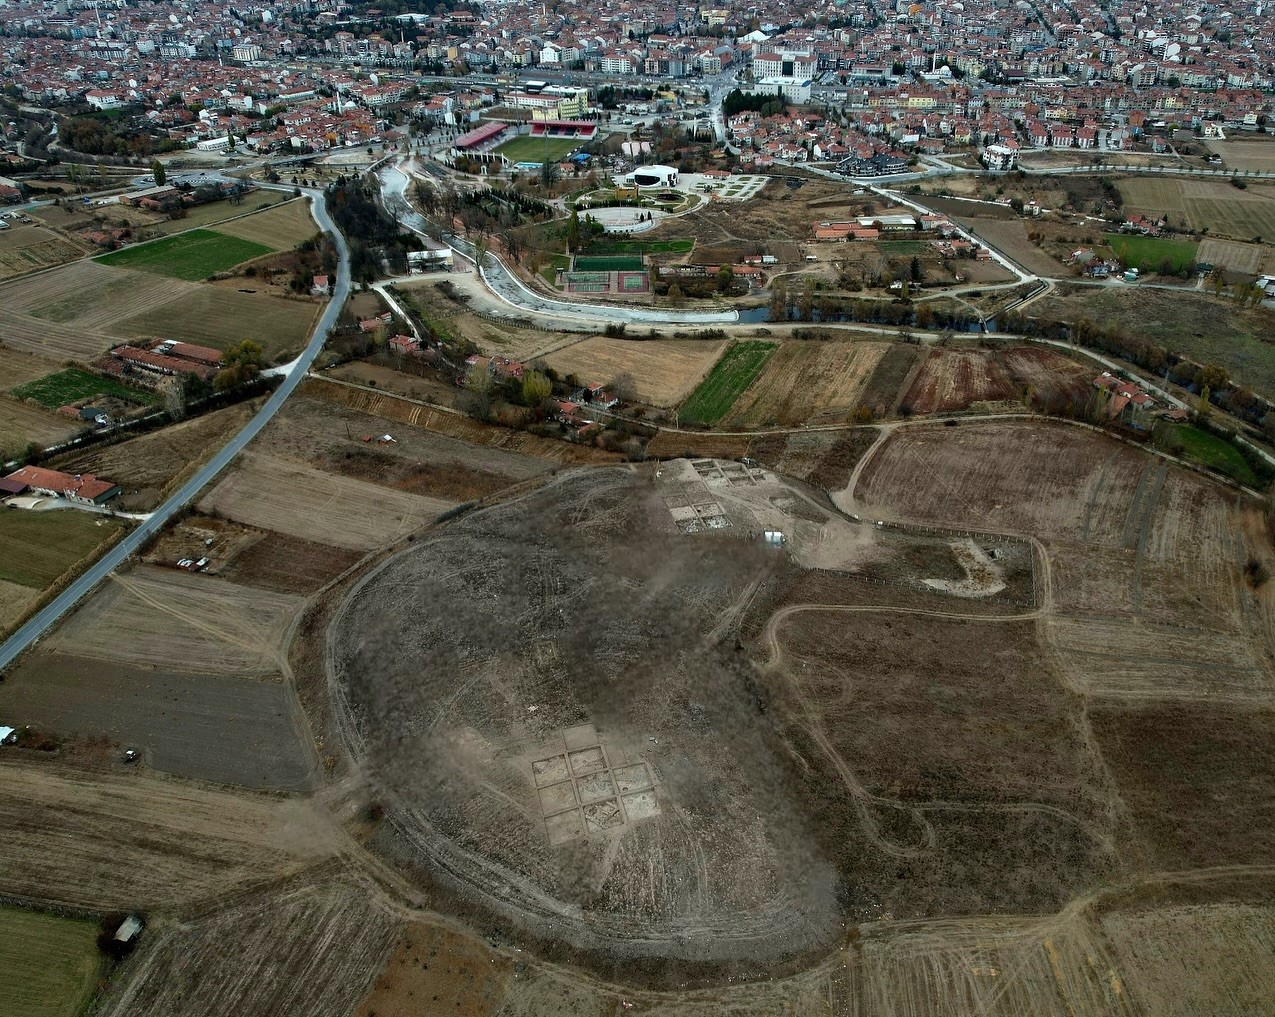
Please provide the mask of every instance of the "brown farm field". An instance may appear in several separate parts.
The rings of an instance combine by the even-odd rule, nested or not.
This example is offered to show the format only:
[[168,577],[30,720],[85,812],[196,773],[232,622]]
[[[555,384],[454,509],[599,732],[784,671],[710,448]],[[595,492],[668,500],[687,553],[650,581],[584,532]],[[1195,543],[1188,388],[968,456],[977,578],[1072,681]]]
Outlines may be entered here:
[[385,445],[361,439],[387,433],[387,422],[382,418],[323,400],[302,396],[291,399],[258,441],[262,451],[329,473],[409,493],[458,503],[490,495],[519,482],[547,473],[551,467],[543,459],[498,446],[482,448],[427,428],[405,424],[391,427],[394,442]]
[[4,506],[0,510],[0,579],[38,590],[45,589],[66,572],[79,567],[102,551],[123,532],[124,524],[115,519],[68,509],[33,511]]
[[198,922],[160,930],[137,959],[131,977],[108,992],[104,1015],[168,1017],[179,1014],[231,1017],[252,1014],[348,1014],[358,1005],[394,943],[401,921],[371,897],[364,886],[335,882],[292,885],[257,897]]
[[1241,137],[1222,140],[1210,140],[1206,142],[1208,148],[1223,158],[1229,168],[1267,172],[1275,170],[1275,145],[1267,138],[1248,138]]
[[12,300],[12,308],[44,322],[68,325],[89,330],[109,330],[116,322],[145,310],[153,309],[196,289],[196,284],[129,269],[115,268],[90,260],[75,263],[36,278],[3,286],[4,295]]
[[88,772],[51,761],[36,762],[6,753],[0,764],[0,845],[7,863],[0,870],[0,892],[50,902],[105,909],[174,908],[216,901],[228,892],[275,881],[331,856],[336,847],[327,822],[309,802],[264,796],[236,794],[150,774]]
[[563,376],[573,374],[583,383],[598,382],[608,384],[618,376],[626,374],[632,378],[635,395],[638,401],[661,407],[679,405],[713,367],[726,345],[726,340],[652,340],[638,341],[593,337],[563,348],[543,358],[545,363]]
[[285,640],[291,620],[301,605],[300,599],[170,567],[141,566],[123,575],[117,574],[74,613],[48,641],[48,645],[64,652],[163,669],[259,676],[277,673],[285,662]]
[[264,529],[276,529],[301,538],[329,543],[343,549],[364,550],[386,544],[432,521],[455,502],[422,497],[339,476],[259,452],[246,452],[216,486],[201,498],[201,510]]
[[[0,395],[0,457],[7,461],[33,442],[42,447],[46,447],[60,443],[75,435],[84,425],[77,420],[71,420],[37,404],[21,401],[6,395]],[[48,367],[54,366],[49,362],[45,362]]]
[[[1255,181],[1241,190],[1224,180],[1131,177],[1122,179],[1118,183],[1126,210],[1154,217],[1167,216],[1172,227],[1207,230],[1209,234],[1249,241],[1256,236],[1275,237],[1275,188]],[[1267,146],[1268,151],[1275,151],[1275,146]]]
[[790,340],[781,344],[759,375],[735,402],[722,425],[727,429],[841,422],[863,402],[864,389],[889,348],[889,343]]
[[[0,711],[20,725],[29,724],[46,733],[77,740],[105,739],[114,746],[136,748],[148,767],[181,777],[272,791],[306,791],[315,788],[319,768],[309,733],[290,686],[277,678],[257,679],[154,668],[150,665],[111,661],[43,651],[24,656],[0,687]],[[229,752],[228,738],[240,748]]]
[[320,231],[310,213],[308,199],[301,198],[288,201],[244,218],[240,218],[217,225],[214,231],[262,244],[277,250],[288,250],[315,236]]
[[1068,277],[1071,271],[1050,256],[1028,238],[1029,226],[1028,221],[1018,218],[1005,219],[986,217],[955,216],[958,221],[993,248],[1009,258],[1027,271],[1048,277]]
[[136,338],[177,338],[222,349],[248,338],[260,343],[269,361],[286,352],[298,350],[305,345],[321,305],[315,301],[246,294],[211,285],[199,285],[188,292],[158,307],[119,320],[115,327],[125,336]]
[[0,280],[46,269],[78,259],[89,253],[89,246],[39,225],[15,225],[0,233]]
[[1058,353],[1037,347],[1017,347],[1002,351],[941,349],[931,351],[902,400],[916,414],[947,412],[966,409],[979,402],[1021,401],[1028,389],[1048,404],[1055,400],[1078,400],[1088,397],[1094,372]]

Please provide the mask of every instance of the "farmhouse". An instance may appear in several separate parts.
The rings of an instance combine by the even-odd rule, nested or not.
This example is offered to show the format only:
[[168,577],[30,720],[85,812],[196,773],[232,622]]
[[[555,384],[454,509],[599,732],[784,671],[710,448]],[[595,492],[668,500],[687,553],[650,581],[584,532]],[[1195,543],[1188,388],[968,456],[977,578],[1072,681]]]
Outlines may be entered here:
[[1147,417],[1156,404],[1150,395],[1134,384],[1124,381],[1108,372],[1104,372],[1093,381],[1094,387],[1107,394],[1109,398],[1105,406],[1105,412],[1112,421],[1123,423],[1140,430],[1146,430],[1148,426]]
[[[127,345],[123,345],[110,350],[113,359],[128,368],[152,375],[167,376],[178,376],[190,373],[208,381],[217,372],[220,361],[220,353],[188,344],[171,342],[162,343],[153,350]],[[202,352],[199,358],[189,358],[175,353],[174,346],[188,347]],[[210,363],[206,354],[216,354],[217,360]]]
[[[54,497],[62,497],[85,504],[102,505],[121,493],[121,489],[115,484],[98,479],[92,474],[73,475],[54,470],[33,466],[26,466],[5,477],[6,489],[14,493],[22,493],[27,490]],[[10,489],[15,486],[21,489],[14,491]]]

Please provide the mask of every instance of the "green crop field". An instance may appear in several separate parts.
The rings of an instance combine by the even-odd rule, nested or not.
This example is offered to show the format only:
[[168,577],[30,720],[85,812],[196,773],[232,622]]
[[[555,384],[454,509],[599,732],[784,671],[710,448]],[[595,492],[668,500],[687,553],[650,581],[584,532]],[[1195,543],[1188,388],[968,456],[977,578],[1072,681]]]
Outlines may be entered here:
[[511,139],[498,146],[495,151],[514,163],[528,162],[560,161],[585,143],[580,139],[534,137],[527,135]]
[[1173,240],[1155,237],[1129,236],[1118,234],[1107,234],[1105,238],[1115,254],[1126,267],[1136,268],[1144,272],[1158,272],[1163,262],[1168,259],[1176,273],[1195,261],[1198,245],[1194,242]]
[[102,968],[102,961],[96,946],[97,927],[93,922],[70,919],[9,908],[0,908],[0,982],[3,997],[2,1012],[26,1017],[73,1017],[83,1011],[94,991]]
[[112,266],[141,269],[190,281],[200,281],[248,260],[272,253],[272,248],[255,242],[204,229],[198,229],[149,243],[126,248],[98,257],[98,261]]
[[777,348],[774,343],[748,341],[736,343],[729,347],[710,373],[683,404],[680,411],[682,420],[712,424],[722,419],[730,410],[736,400],[749,386],[761,371]]
[[1173,437],[1182,447],[1182,456],[1188,460],[1217,471],[1247,486],[1257,487],[1260,481],[1249,464],[1233,444],[1208,432],[1187,424],[1174,426]]
[[157,401],[153,394],[129,387],[116,380],[98,376],[77,368],[70,368],[32,381],[13,389],[11,394],[20,399],[31,400],[52,409],[101,396],[108,396],[139,404],[150,404]]
[[0,579],[39,590],[43,589],[91,552],[120,528],[120,524],[111,518],[68,509],[42,512],[29,511],[15,508],[0,508]]

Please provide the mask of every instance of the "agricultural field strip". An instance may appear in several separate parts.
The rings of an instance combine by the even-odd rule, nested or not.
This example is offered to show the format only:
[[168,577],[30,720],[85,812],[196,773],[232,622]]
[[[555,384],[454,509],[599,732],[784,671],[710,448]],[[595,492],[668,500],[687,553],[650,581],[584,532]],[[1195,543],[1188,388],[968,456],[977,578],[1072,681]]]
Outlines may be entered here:
[[104,586],[72,615],[48,641],[49,647],[76,654],[175,669],[236,674],[273,674],[286,665],[286,650],[283,644],[289,624],[302,604],[300,598],[239,586],[220,579],[152,566],[142,566],[125,575],[112,575],[113,582]]
[[726,418],[727,426],[759,426],[772,421],[781,425],[794,425],[808,420],[840,419],[860,404],[868,382],[889,347],[885,342],[812,342],[792,340],[780,345],[753,383],[736,399]]
[[7,862],[0,870],[0,892],[50,903],[65,903],[108,910],[147,907],[175,908],[199,900],[216,900],[233,888],[269,882],[335,856],[339,842],[328,820],[308,801],[222,791],[186,781],[76,771],[43,764],[6,763],[0,764],[0,852]]
[[250,452],[243,455],[237,468],[229,472],[201,501],[202,506],[243,523],[265,529],[274,529],[307,539],[328,541],[340,547],[363,550],[385,544],[422,526],[455,503],[413,495],[330,474],[260,453]]
[[776,343],[743,341],[731,345],[706,378],[695,390],[682,406],[681,413],[689,419],[698,420],[711,424],[725,416],[736,400],[758,376],[778,347]]

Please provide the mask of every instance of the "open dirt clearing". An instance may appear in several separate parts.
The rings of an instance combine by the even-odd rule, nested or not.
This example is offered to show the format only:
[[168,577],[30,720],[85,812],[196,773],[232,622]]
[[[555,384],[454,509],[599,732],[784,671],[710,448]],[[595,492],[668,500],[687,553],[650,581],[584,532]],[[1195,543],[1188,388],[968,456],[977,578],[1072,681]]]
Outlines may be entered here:
[[[257,443],[261,451],[338,475],[412,493],[458,503],[490,495],[513,484],[549,472],[550,464],[541,459],[503,448],[479,445],[409,424],[389,424],[385,419],[318,399],[299,396],[291,398]],[[387,445],[361,440],[366,436],[378,437],[389,432],[395,440]]]
[[726,340],[651,340],[639,341],[594,337],[567,347],[544,358],[545,363],[562,375],[575,374],[582,384],[597,382],[608,384],[623,373],[631,376],[637,401],[665,408],[680,403],[709,372],[726,346]]
[[[378,910],[366,886],[336,881],[310,885],[302,884],[257,897],[200,921],[152,930],[139,955],[130,961],[131,970],[108,991],[102,1013],[119,1017],[241,1017],[270,1014],[279,1017],[351,1014],[391,949],[401,922],[387,910]],[[417,1014],[445,1012],[418,1002]]]
[[26,383],[36,380],[56,371],[57,367],[45,357],[5,346],[0,340],[0,375],[3,379],[2,385],[7,390],[18,387]]
[[195,901],[219,899],[233,889],[266,884],[332,856],[336,847],[327,822],[309,802],[215,790],[187,781],[176,781],[135,772],[124,774],[82,772],[45,760],[30,764],[7,752],[0,768],[0,848],[6,863],[0,869],[0,892],[106,910],[143,908],[176,909]]
[[962,216],[956,216],[956,220],[993,248],[1006,256],[1028,272],[1048,277],[1070,277],[1070,270],[1051,257],[1028,238],[1029,227],[1025,221],[1017,218],[1008,219]]
[[264,675],[277,673],[286,658],[285,640],[291,621],[302,604],[300,598],[270,592],[172,568],[141,566],[125,574],[116,574],[73,614],[47,642],[52,648],[85,656],[167,669],[219,674]]
[[508,958],[496,954],[475,937],[423,924],[412,924],[404,931],[367,997],[357,1011],[357,1017],[416,1017],[424,1006],[439,1014],[479,1015],[502,1013],[501,1007],[514,987],[513,964]]
[[889,343],[790,340],[782,343],[758,376],[736,401],[722,426],[742,429],[767,426],[793,426],[803,423],[843,422],[850,413],[862,404],[864,389],[889,347]]
[[280,204],[249,216],[220,224],[215,227],[215,232],[239,238],[279,250],[290,249],[315,236],[320,231],[310,213],[308,199],[297,199]]
[[175,775],[263,790],[309,791],[317,784],[317,763],[309,733],[290,686],[277,678],[255,679],[152,669],[139,665],[44,652],[24,657],[0,688],[0,710],[17,724],[27,724],[65,736],[100,737],[141,750],[146,765]]
[[122,335],[140,338],[174,338],[224,349],[231,344],[250,339],[260,343],[269,361],[282,353],[297,350],[304,346],[316,317],[323,308],[317,302],[241,293],[210,285],[201,285],[163,305],[119,320],[115,326]]
[[330,474],[258,452],[248,452],[241,456],[237,464],[199,503],[202,511],[223,515],[250,526],[277,530],[306,539],[329,543],[342,548],[364,550],[386,544],[434,520],[442,512],[453,506],[455,502],[417,496]]

